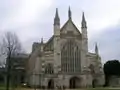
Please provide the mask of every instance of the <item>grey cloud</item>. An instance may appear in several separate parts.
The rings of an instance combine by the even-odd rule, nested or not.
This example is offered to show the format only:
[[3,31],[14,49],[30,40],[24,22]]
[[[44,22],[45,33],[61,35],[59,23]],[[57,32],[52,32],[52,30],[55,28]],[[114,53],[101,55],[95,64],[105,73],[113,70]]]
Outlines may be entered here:
[[[19,10],[20,5],[22,4],[22,0],[21,1],[19,0],[1,0],[0,3],[0,25],[1,29],[0,27],[1,30],[3,26],[7,27],[6,23],[12,23],[12,19],[13,19],[18,12]],[[9,21],[10,19],[11,21]],[[8,26],[8,28],[9,28],[9,27]]]
[[94,49],[95,42],[99,42],[98,43],[100,54],[102,57],[102,61],[103,63],[107,61],[108,60],[116,59],[120,60],[120,47],[119,49],[120,45],[120,34],[119,36],[120,32],[120,28],[119,25],[117,25],[113,27],[109,27],[104,30],[103,31],[102,33],[98,34],[95,35],[97,36],[93,36],[90,40],[89,45],[90,49],[94,50],[92,49]]
[[21,29],[21,32],[19,29],[18,32],[16,32],[20,38],[26,51],[29,52],[31,52],[32,47],[31,49],[31,47],[34,41],[35,42],[40,42],[42,37],[43,37],[45,43],[50,37],[51,37],[53,33],[53,29],[51,28],[53,28],[51,24],[52,23],[44,23],[46,24],[42,23],[38,23],[40,24],[33,25],[33,28],[32,25],[28,27]]
[[[11,23],[13,22],[11,18],[12,18],[18,14],[21,6],[25,0],[2,0],[0,2],[0,30],[1,30],[3,26],[7,28],[6,29],[2,31],[8,30],[16,32],[20,38],[20,39],[22,42],[25,49],[26,50],[29,52],[31,51],[31,47],[33,42],[37,41],[39,42],[41,37],[43,37],[46,42],[52,35],[53,33],[53,23],[55,12],[55,8],[59,8],[59,14],[61,22],[61,26],[65,23],[68,18],[68,8],[69,4],[71,6],[72,14],[72,18],[76,25],[80,28],[81,24],[81,19],[82,11],[85,11],[85,15],[88,23],[88,27],[95,27],[95,29],[93,30],[88,28],[88,30],[89,36],[93,36],[89,38],[89,43],[90,51],[94,51],[94,43],[97,41],[103,61],[104,62],[107,60],[114,58],[120,59],[119,56],[120,53],[118,52],[120,51],[118,47],[120,46],[120,42],[119,44],[120,39],[118,34],[120,33],[120,29],[119,25],[114,27],[108,27],[107,29],[101,30],[103,31],[99,34],[94,34],[98,31],[94,30],[98,27],[95,25],[101,26],[99,22],[102,21],[104,22],[103,18],[101,19],[104,15],[110,18],[106,13],[107,9],[105,11],[101,9],[101,5],[103,6],[102,8],[106,7],[106,4],[102,5],[104,1],[100,0],[75,0],[76,1],[72,0],[54,0],[54,2],[50,8],[48,8],[43,14],[41,19],[39,16],[42,13],[38,10],[37,20],[32,22],[28,24],[21,25],[21,23],[17,27],[16,23],[11,24],[11,27],[5,23]],[[114,11],[116,11],[116,7],[113,6],[111,12]],[[100,1],[100,5],[97,4],[99,4],[98,2]],[[108,0],[109,2],[110,4],[110,1]],[[18,17],[19,19],[21,18],[19,17]],[[16,20],[17,22],[17,17]],[[91,23],[92,21],[92,25]],[[99,19],[100,17],[100,20]],[[99,24],[96,24],[97,23]]]

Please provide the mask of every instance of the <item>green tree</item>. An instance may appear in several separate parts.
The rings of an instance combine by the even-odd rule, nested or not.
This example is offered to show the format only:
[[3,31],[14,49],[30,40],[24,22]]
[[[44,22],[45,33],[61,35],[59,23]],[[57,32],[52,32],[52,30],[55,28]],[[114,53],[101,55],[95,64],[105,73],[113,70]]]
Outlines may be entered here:
[[109,80],[112,75],[120,76],[120,70],[119,72],[120,68],[120,62],[117,60],[111,60],[107,61],[104,65],[104,69],[103,67],[104,70],[105,76],[105,86],[108,86]]

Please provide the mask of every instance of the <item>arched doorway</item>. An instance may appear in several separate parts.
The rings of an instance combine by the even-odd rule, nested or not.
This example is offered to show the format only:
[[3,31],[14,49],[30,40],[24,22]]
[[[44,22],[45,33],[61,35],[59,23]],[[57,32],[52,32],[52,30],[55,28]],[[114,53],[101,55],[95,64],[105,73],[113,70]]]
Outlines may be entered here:
[[76,77],[72,77],[71,79],[70,77],[69,86],[71,88],[80,88],[80,78]]
[[51,78],[48,82],[48,89],[53,89],[54,87],[54,80],[52,79]]

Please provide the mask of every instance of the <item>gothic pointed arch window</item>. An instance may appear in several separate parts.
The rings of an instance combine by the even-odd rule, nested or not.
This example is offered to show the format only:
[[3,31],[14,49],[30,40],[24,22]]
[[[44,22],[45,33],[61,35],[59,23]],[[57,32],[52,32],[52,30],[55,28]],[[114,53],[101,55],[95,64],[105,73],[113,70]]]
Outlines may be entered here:
[[45,68],[45,74],[53,74],[54,72],[53,65],[49,63],[48,63]]
[[73,40],[68,40],[63,46],[61,50],[61,67],[62,65],[61,69],[62,67],[62,72],[73,73],[75,73],[80,72],[81,64],[81,51],[79,47],[75,41]]

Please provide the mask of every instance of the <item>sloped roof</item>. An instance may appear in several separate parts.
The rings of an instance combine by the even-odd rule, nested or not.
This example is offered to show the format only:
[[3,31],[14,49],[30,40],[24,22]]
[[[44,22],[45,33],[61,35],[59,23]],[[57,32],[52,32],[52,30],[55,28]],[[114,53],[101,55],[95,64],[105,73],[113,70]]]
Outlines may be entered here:
[[48,40],[44,46],[44,49],[47,45],[47,44],[51,42],[52,40],[53,42],[54,35],[52,35],[52,37]]
[[[81,36],[81,33],[77,27],[75,25],[71,19],[68,19],[66,23],[64,24],[60,30],[61,33],[63,31],[65,26],[70,22],[72,23],[74,27]],[[52,41],[55,42],[53,41],[54,35],[51,36],[51,37],[46,43],[44,47],[46,47],[46,45]]]
[[65,26],[70,22],[72,23],[74,27],[78,32],[79,33],[81,34],[79,30],[75,25],[71,19],[68,19],[68,20],[63,26],[60,30],[61,31],[63,31]]

